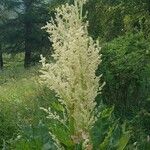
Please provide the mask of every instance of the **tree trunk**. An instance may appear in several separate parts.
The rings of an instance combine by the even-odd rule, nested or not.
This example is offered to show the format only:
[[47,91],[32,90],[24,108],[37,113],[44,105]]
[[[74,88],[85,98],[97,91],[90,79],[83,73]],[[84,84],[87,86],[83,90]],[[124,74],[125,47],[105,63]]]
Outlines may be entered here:
[[148,6],[148,10],[150,16],[150,0],[147,0]]
[[4,69],[3,68],[3,61],[2,48],[0,44],[0,70]]
[[27,68],[30,66],[31,62],[31,43],[30,39],[31,31],[31,27],[30,23],[26,23],[25,26],[25,31],[26,29],[25,33],[26,31],[25,36],[25,56],[24,63],[24,67]]
[[148,2],[148,6],[149,16],[150,14],[150,0]]
[[25,29],[25,52],[24,67],[26,68],[30,67],[31,61],[31,47],[32,49],[31,41],[32,27],[32,23],[30,18],[30,14],[32,2],[31,0],[24,0],[25,10],[25,19],[24,23]]

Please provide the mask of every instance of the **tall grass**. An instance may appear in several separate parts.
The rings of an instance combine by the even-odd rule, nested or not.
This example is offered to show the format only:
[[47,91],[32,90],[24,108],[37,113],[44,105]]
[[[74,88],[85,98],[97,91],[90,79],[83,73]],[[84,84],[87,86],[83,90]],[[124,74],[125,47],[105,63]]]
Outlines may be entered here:
[[48,97],[51,97],[51,93],[47,91],[45,92],[46,89],[38,84],[38,66],[32,67],[31,69],[25,70],[23,67],[23,58],[21,54],[13,57],[13,59],[11,56],[7,55],[6,54],[4,58],[5,62],[5,66],[4,70],[0,72],[0,149],[12,139],[16,138],[20,131],[23,126],[27,126],[34,125],[36,126],[43,117],[40,115],[43,115],[39,109],[39,107],[43,105],[43,103],[47,105],[46,99],[48,99]]

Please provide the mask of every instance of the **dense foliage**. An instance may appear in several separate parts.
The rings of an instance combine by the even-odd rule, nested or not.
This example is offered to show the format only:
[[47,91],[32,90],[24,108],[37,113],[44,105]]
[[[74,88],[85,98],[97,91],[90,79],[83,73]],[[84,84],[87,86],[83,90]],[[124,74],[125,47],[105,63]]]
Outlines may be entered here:
[[[74,5],[74,0],[0,0],[0,149],[7,150],[7,149],[18,150],[55,150],[60,146],[66,149],[74,149],[81,150],[87,144],[91,149],[91,143],[94,150],[150,150],[150,52],[150,0],[88,0],[83,7],[83,17],[80,25],[86,25],[86,34],[83,36],[76,25],[69,26],[75,31],[69,30],[68,22],[73,15],[69,16],[70,9],[63,15],[68,16],[68,21],[64,22],[62,14],[59,16],[62,21],[59,27],[65,31],[56,33],[59,38],[54,38],[53,34],[52,25],[48,33],[41,29],[52,16],[54,25],[59,26],[57,12],[56,8],[61,7],[63,3],[68,3],[67,7],[70,8],[70,3]],[[47,113],[53,112],[58,117],[55,112],[62,118],[65,110],[66,115],[66,107],[60,101],[60,96],[54,88],[50,87],[54,81],[58,81],[54,76],[60,77],[63,73],[63,87],[59,81],[57,88],[61,87],[65,94],[66,82],[68,78],[73,76],[69,75],[69,68],[65,73],[63,68],[69,65],[68,60],[78,67],[75,70],[78,76],[82,72],[82,78],[86,77],[85,83],[90,83],[93,62],[96,63],[97,57],[82,59],[87,57],[85,46],[92,46],[97,39],[102,50],[100,52],[102,61],[96,72],[96,76],[102,75],[99,85],[100,87],[104,82],[106,83],[101,92],[96,98],[97,88],[93,88],[93,92],[89,91],[82,95],[78,94],[79,97],[86,98],[84,106],[86,105],[89,95],[95,95],[91,98],[91,109],[99,111],[96,121],[92,123],[93,128],[86,130],[89,134],[81,134],[82,131],[74,130],[73,126],[76,120],[77,124],[82,110],[81,108],[76,111],[76,118],[70,119],[70,123],[63,126],[58,121],[51,118],[47,119],[47,114],[42,109],[46,110],[49,106],[52,110]],[[47,58],[46,64],[52,65],[53,64],[58,65],[55,69],[55,73],[51,70],[47,71],[49,78],[46,85],[41,84],[39,78],[41,67],[41,63],[39,66],[40,54]],[[84,61],[85,66],[91,64],[90,69],[85,69],[79,62],[76,51],[82,48],[80,59]],[[76,105],[67,105],[73,108],[78,105],[78,108],[82,102],[80,98],[78,98]],[[84,39],[85,35],[92,38],[90,44],[87,44]],[[83,122],[87,114],[92,114],[88,111],[85,111],[79,124]],[[70,43],[67,49],[72,49],[72,55],[66,52],[67,40]],[[76,90],[79,94],[84,88],[85,84],[83,87],[77,86]],[[57,64],[59,54],[66,59],[61,59],[60,63]],[[54,59],[51,54],[57,51],[59,53]],[[99,86],[93,81],[90,88]],[[92,103],[95,97],[97,102],[92,105]],[[84,123],[84,127],[90,123],[88,121]],[[90,104],[88,108],[84,107],[83,110],[89,110]],[[74,17],[72,24],[77,20]],[[90,138],[88,142],[83,140]],[[89,25],[85,24],[87,19]],[[97,49],[101,48],[96,44]],[[76,83],[81,79],[77,78]],[[83,67],[80,71],[77,69]],[[50,130],[53,134],[49,134]],[[80,28],[80,31],[85,31]],[[77,39],[75,43],[74,38]],[[66,43],[64,47],[63,43]],[[60,70],[61,74],[58,74]]]

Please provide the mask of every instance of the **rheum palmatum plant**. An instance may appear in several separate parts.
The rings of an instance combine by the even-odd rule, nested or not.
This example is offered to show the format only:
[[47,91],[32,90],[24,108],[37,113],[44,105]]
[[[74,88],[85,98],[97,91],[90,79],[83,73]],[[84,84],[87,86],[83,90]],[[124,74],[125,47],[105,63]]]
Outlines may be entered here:
[[[97,119],[98,112],[96,108],[96,104],[95,99],[102,87],[99,87],[99,82],[100,78],[95,75],[98,66],[101,62],[100,47],[98,41],[94,42],[92,38],[88,34],[88,22],[83,22],[83,16],[82,12],[83,6],[86,2],[86,0],[75,0],[73,5],[66,4],[56,9],[56,16],[55,20],[51,19],[51,21],[43,28],[49,33],[49,37],[53,44],[54,54],[52,55],[54,60],[52,63],[45,63],[45,58],[41,57],[41,61],[43,65],[41,79],[49,88],[55,92],[58,98],[58,102],[63,108],[62,114],[55,112],[50,108],[46,111],[49,113],[48,118],[55,120],[65,127],[69,131],[65,131],[70,133],[70,140],[73,145],[80,144],[82,148],[88,150],[92,149],[92,145],[90,137],[90,131],[95,123]],[[60,149],[61,139],[51,130],[51,134],[57,145]],[[64,146],[62,144],[61,148]]]

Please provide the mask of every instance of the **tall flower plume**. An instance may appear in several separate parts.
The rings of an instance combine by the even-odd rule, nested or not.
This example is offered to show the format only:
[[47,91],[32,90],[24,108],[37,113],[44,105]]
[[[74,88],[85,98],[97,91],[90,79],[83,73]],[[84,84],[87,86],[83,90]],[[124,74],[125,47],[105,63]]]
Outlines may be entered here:
[[52,90],[56,93],[59,98],[59,102],[65,107],[67,114],[67,122],[74,120],[74,132],[71,137],[74,142],[78,142],[74,139],[80,139],[85,141],[83,145],[89,140],[89,131],[93,126],[97,118],[96,114],[97,112],[95,99],[98,94],[101,90],[101,87],[99,87],[99,83],[100,77],[95,76],[95,73],[101,61],[100,48],[98,41],[94,42],[94,41],[88,34],[88,22],[83,22],[82,14],[83,4],[85,4],[86,0],[75,0],[74,5],[65,4],[60,7],[56,9],[56,16],[55,20],[51,19],[51,20],[44,28],[49,33],[49,37],[53,44],[54,53],[52,56],[54,60],[52,63],[45,63],[45,59],[43,56],[41,60],[43,66],[41,78],[44,83]]

